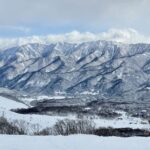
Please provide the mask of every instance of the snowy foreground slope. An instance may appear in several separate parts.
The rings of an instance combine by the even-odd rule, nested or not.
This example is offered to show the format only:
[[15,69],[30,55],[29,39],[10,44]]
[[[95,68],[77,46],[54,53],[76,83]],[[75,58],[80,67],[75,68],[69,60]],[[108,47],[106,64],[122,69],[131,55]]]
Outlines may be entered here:
[[[54,116],[41,115],[29,114],[27,115],[19,114],[12,112],[11,109],[22,108],[27,108],[27,106],[23,104],[0,96],[0,117],[3,116],[7,119],[8,119],[9,122],[12,122],[18,120],[16,121],[21,121],[27,126],[25,127],[29,129],[29,134],[30,132],[30,127],[32,131],[33,126],[38,125],[41,130],[47,127],[50,127],[54,125],[57,121],[58,120],[63,120],[67,118],[68,117]],[[70,119],[74,119],[71,115]]]
[[129,138],[109,137],[101,137],[89,135],[81,135],[61,136],[44,136],[46,137],[40,136],[41,137],[35,136],[16,136],[0,135],[0,150],[149,150],[150,148],[150,138],[135,137]]

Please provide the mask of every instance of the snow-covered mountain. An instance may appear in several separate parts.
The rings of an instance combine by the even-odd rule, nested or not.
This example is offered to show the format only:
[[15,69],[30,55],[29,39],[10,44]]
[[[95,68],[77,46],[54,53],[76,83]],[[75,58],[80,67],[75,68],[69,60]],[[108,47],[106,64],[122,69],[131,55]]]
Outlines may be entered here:
[[14,47],[6,50],[0,51],[0,87],[4,87],[33,94],[48,94],[65,93],[70,94],[89,93],[98,94],[99,96],[111,98],[116,97],[126,98],[131,99],[148,99],[150,95],[150,44],[124,44],[115,42],[99,41],[95,41],[93,42],[88,42],[79,44],[61,43],[52,44],[48,45],[36,44],[29,44],[18,47]]

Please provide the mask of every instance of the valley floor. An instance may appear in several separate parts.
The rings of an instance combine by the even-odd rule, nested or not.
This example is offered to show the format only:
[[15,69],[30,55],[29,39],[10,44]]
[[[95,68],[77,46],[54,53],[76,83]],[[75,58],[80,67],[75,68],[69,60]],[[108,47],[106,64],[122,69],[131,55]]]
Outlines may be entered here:
[[[22,108],[27,108],[27,106],[23,104],[0,96],[0,117],[3,116],[11,123],[18,121],[22,124],[24,125],[28,132],[28,134],[33,134],[31,133],[36,132],[36,129],[41,130],[48,127],[53,127],[58,120],[62,120],[69,119],[75,120],[78,119],[77,116],[69,114],[66,116],[59,116],[51,115],[53,116],[45,115],[27,114],[25,115],[12,112],[11,109]],[[150,125],[147,120],[146,120],[139,118],[133,117],[128,115],[124,112],[118,112],[122,115],[114,119],[109,119],[101,118],[97,116],[94,116],[91,120],[91,116],[89,116],[90,120],[90,121],[95,123],[97,128],[102,127],[124,128],[143,129],[150,130]]]
[[26,136],[4,135],[0,135],[0,150],[149,150],[150,148],[150,138],[138,137],[125,138],[115,137],[101,137],[90,135],[81,135],[61,136],[44,136],[46,137],[40,136]]

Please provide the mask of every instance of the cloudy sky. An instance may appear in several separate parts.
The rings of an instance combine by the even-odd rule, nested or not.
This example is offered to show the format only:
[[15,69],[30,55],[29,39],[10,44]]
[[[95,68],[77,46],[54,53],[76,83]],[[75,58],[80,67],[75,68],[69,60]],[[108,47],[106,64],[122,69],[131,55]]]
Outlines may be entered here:
[[[135,39],[134,43],[135,42],[145,42],[149,42],[150,32],[150,10],[149,8],[150,4],[150,0],[0,0],[0,42],[6,42],[7,39],[26,37],[29,39],[33,36],[37,39],[40,36],[47,36],[51,39],[55,40],[62,39],[62,37],[67,40],[74,40],[68,37],[72,37],[76,40],[75,36],[81,40],[100,39],[104,38],[109,40],[114,39],[118,39],[121,41],[125,40],[127,42]],[[5,41],[2,40],[5,39]]]

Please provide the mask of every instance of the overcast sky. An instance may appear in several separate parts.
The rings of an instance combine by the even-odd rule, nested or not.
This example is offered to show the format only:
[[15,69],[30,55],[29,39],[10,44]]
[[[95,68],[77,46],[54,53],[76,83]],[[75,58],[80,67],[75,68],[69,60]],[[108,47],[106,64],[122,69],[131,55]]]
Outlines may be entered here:
[[77,31],[82,33],[86,32],[90,32],[96,34],[107,32],[112,29],[116,29],[125,31],[127,29],[132,29],[141,34],[146,36],[150,36],[150,0],[0,0],[0,38],[9,38],[29,36],[38,35],[61,34],[68,33],[73,31]]

